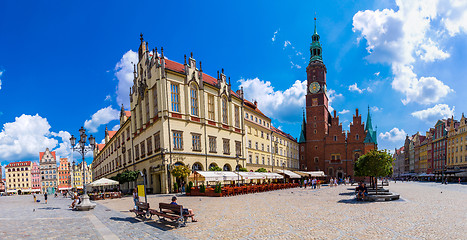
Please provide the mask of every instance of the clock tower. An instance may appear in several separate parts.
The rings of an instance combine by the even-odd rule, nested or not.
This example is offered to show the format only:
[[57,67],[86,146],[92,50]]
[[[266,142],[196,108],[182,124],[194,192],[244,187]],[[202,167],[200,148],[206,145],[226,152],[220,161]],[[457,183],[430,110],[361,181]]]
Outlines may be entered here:
[[320,37],[317,32],[316,25],[316,17],[315,20],[314,34],[312,36],[312,42],[310,46],[310,62],[306,69],[307,75],[306,113],[306,161],[305,165],[307,170],[310,171],[324,170],[325,168],[324,162],[325,156],[325,138],[328,132],[331,116],[328,109],[328,98],[326,92],[326,73],[327,71],[322,59],[322,50],[320,42]]

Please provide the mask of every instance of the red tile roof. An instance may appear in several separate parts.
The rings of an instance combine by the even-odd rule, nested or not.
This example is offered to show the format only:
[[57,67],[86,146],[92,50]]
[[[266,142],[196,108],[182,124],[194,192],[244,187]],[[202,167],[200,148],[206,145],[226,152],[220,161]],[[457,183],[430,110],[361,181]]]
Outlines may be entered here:
[[100,152],[103,148],[104,148],[105,144],[97,144],[97,147]]
[[[56,158],[56,156],[55,151],[52,151],[51,153],[54,159]],[[41,160],[45,152],[40,152],[40,158],[39,159]]]
[[[165,59],[165,68],[179,73],[185,74],[185,67],[183,64],[167,59]],[[217,79],[203,72],[202,78],[203,76],[203,81],[211,85],[215,86],[217,83]],[[231,94],[239,98],[241,97],[238,94],[231,90]]]
[[246,106],[250,108],[258,113],[263,116],[269,119],[271,119],[265,115],[265,114],[261,112],[257,106],[253,103],[252,103],[249,101],[245,99],[244,100],[245,106]]
[[291,135],[284,132],[279,129],[272,126],[271,125],[271,129],[275,132],[287,138],[296,142],[297,140],[291,136]]
[[125,113],[126,117],[130,117],[131,115],[131,111],[125,111]]
[[110,140],[114,135],[115,135],[117,131],[108,131],[109,135]]
[[8,164],[5,168],[12,167],[25,166],[29,166],[31,165],[31,161],[24,161],[22,162],[12,162]]

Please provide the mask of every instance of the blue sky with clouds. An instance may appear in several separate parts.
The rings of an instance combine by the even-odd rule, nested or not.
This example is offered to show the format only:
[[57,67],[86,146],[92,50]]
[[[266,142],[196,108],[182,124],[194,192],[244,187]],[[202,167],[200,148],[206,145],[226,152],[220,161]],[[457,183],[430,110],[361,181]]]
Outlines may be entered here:
[[261,110],[271,117],[274,125],[295,136],[299,136],[302,109],[305,104],[306,72],[315,12],[323,51],[323,58],[327,68],[327,80],[332,109],[338,110],[343,126],[346,130],[357,107],[365,120],[368,106],[372,109],[373,122],[378,128],[380,148],[393,148],[401,145],[406,134],[425,131],[435,124],[436,119],[452,116],[459,118],[466,108],[464,90],[467,86],[467,69],[465,65],[467,50],[467,2],[460,0],[406,1],[296,1],[286,4],[282,1],[205,1],[201,2],[107,1],[73,2],[1,1],[0,9],[0,160],[2,164],[17,160],[38,160],[39,152],[48,147],[57,151],[57,155],[64,157],[70,156],[68,137],[84,125],[101,142],[106,124],[111,130],[117,123],[119,104],[128,104],[127,90],[131,82],[131,63],[135,58],[141,31],[150,48],[164,47],[164,53],[170,59],[183,63],[183,55],[193,52],[196,59],[203,62],[203,70],[213,76],[223,67],[236,89],[243,85],[248,100],[257,100]]

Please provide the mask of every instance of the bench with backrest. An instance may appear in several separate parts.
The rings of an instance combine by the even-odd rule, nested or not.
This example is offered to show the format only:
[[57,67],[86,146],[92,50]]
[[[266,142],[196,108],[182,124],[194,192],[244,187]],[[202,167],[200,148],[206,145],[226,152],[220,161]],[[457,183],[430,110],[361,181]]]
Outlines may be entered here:
[[138,217],[145,218],[145,214],[149,212],[149,203],[142,202],[138,202],[136,203],[137,209],[131,209],[130,212],[134,212],[137,218]]
[[164,203],[159,203],[159,211],[152,209],[148,210],[151,215],[157,215],[159,219],[160,220],[164,220],[169,219],[176,223],[177,223],[177,227],[184,226],[186,225],[186,221],[188,217],[192,217],[195,215],[193,214],[183,213],[183,206],[181,205],[170,204]]

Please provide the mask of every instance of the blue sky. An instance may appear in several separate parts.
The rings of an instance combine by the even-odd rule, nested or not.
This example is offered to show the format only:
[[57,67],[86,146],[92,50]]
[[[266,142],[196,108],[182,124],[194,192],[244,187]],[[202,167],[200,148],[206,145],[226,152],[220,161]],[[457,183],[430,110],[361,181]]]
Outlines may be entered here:
[[257,99],[261,110],[271,117],[274,125],[296,137],[299,135],[306,83],[306,72],[315,12],[323,51],[323,58],[327,68],[327,81],[332,108],[338,111],[343,128],[347,129],[357,107],[365,120],[368,106],[372,108],[373,123],[378,126],[379,147],[392,149],[401,145],[406,134],[424,132],[440,118],[453,116],[458,119],[466,108],[463,89],[467,87],[465,62],[467,51],[467,2],[454,0],[404,1],[385,0],[381,1],[296,1],[286,4],[282,1],[213,1],[197,2],[109,1],[71,2],[1,1],[0,6],[0,158],[1,164],[21,160],[38,160],[39,152],[48,147],[64,158],[70,155],[68,138],[84,125],[101,142],[106,124],[111,129],[118,124],[118,111],[121,103],[127,104],[126,88],[131,80],[127,75],[139,45],[139,35],[142,31],[151,48],[163,46],[165,55],[170,59],[183,63],[183,55],[193,52],[195,59],[203,62],[203,70],[213,76],[223,67],[236,89],[242,84],[249,100]]

